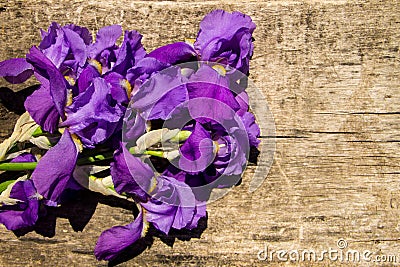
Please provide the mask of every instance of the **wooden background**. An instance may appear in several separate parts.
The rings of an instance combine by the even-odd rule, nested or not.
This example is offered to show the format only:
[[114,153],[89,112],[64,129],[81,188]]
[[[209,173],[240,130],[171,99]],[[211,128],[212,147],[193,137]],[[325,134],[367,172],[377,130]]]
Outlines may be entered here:
[[[245,174],[243,183],[226,196],[208,207],[208,227],[200,238],[186,242],[177,241],[172,249],[156,238],[151,248],[121,266],[263,266],[268,264],[257,259],[257,252],[266,245],[271,249],[312,249],[319,251],[336,248],[337,239],[344,238],[348,243],[348,248],[361,251],[368,249],[376,255],[396,255],[400,263],[400,186],[399,182],[400,132],[400,62],[399,58],[400,26],[400,4],[395,1],[271,1],[262,3],[254,1],[223,1],[151,2],[139,1],[68,1],[34,0],[26,1],[0,0],[0,60],[24,55],[30,46],[40,41],[39,29],[48,27],[51,21],[80,24],[94,31],[105,25],[119,23],[126,29],[136,29],[144,35],[143,42],[148,51],[160,45],[195,37],[202,17],[212,9],[238,10],[251,16],[256,24],[254,57],[251,63],[251,78],[267,100],[256,105],[268,105],[275,119],[276,129],[276,150],[272,166],[260,188],[253,193],[248,193],[248,186],[256,167],[251,165]],[[31,233],[19,239],[0,225],[0,266],[104,266],[107,262],[97,262],[92,253],[95,243],[100,232],[114,225],[125,224],[132,218],[129,212],[99,204],[94,216],[83,232],[73,232],[66,219],[58,219],[56,236],[50,239]],[[1,137],[5,138],[11,132],[16,115],[0,104]],[[340,263],[326,260],[321,265],[331,265]]]

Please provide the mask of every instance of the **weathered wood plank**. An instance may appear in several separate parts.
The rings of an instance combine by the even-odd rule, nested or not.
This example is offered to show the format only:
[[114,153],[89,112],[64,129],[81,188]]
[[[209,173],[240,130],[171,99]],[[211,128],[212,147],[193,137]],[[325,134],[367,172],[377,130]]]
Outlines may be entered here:
[[[136,29],[144,35],[143,44],[150,50],[160,45],[195,37],[199,21],[208,12],[216,8],[241,11],[251,16],[257,25],[254,57],[251,67],[251,78],[264,95],[275,118],[277,139],[275,161],[261,188],[252,194],[247,191],[255,166],[249,167],[242,184],[222,199],[210,205],[208,227],[201,238],[186,242],[178,241],[171,249],[157,239],[151,248],[124,266],[170,265],[245,266],[266,265],[257,259],[257,252],[267,244],[273,249],[314,249],[319,251],[336,247],[336,242],[340,237],[346,239],[351,249],[363,250],[368,249],[375,253],[399,255],[400,241],[399,214],[400,201],[399,184],[400,133],[399,124],[400,110],[399,77],[400,5],[395,1],[313,1],[301,2],[279,1],[260,3],[250,1],[246,3],[203,1],[199,2],[83,1],[70,4],[53,1],[8,1],[0,0],[0,60],[24,55],[31,45],[39,41],[39,28],[46,28],[53,19],[61,24],[71,22],[83,25],[94,31],[105,25],[119,23],[126,29]],[[74,233],[65,219],[58,219],[56,238],[47,239],[31,233],[19,240],[1,227],[0,266],[72,265],[87,266],[99,265],[91,254],[97,238],[101,231],[111,226],[129,222],[132,216],[125,211],[100,205],[92,220],[82,233]],[[11,132],[14,116],[1,107],[1,137]],[[335,264],[327,260],[323,264]]]

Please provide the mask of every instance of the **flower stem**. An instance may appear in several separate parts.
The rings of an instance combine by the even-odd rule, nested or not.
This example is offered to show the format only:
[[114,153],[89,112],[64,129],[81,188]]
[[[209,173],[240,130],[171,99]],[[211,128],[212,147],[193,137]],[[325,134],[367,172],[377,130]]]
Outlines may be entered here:
[[[34,170],[39,162],[8,162],[6,163],[0,163],[0,171],[23,171]],[[113,157],[113,152],[109,151],[111,152],[106,152],[102,154],[87,157],[78,159],[76,164],[79,165],[87,165],[95,163],[101,161],[114,158]],[[148,155],[159,157],[164,157],[164,152],[162,151],[147,150],[143,152],[143,154]]]

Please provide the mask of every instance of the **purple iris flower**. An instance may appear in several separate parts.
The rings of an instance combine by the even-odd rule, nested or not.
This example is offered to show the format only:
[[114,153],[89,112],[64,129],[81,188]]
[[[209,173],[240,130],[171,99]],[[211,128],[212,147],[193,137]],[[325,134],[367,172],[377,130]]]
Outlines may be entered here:
[[[185,182],[194,187],[202,186],[213,182],[222,176],[227,177],[236,177],[241,175],[246,166],[249,146],[249,143],[246,131],[238,127],[231,127],[228,131],[221,127],[217,127],[213,124],[213,131],[206,130],[201,124],[197,123],[191,135],[180,148],[181,154],[180,158],[172,163],[177,167],[168,167],[164,174],[176,177],[185,177]],[[216,187],[230,187],[237,183],[236,179],[224,179],[216,183]]]
[[172,65],[184,62],[195,60],[210,62],[217,62],[221,64],[227,65],[247,75],[249,71],[249,61],[252,56],[254,47],[252,36],[256,26],[250,17],[239,12],[230,13],[223,10],[214,10],[204,17],[200,24],[200,29],[193,47],[185,42],[179,42],[160,47],[149,53],[147,57],[152,57],[162,62],[167,63]]
[[87,56],[87,45],[91,42],[92,38],[88,29],[71,24],[62,27],[53,21],[47,32],[42,31],[42,41],[39,46],[39,48],[42,52],[64,75],[73,76],[80,72],[80,68],[83,67],[86,62]]
[[94,148],[95,145],[101,143],[107,139],[121,127],[123,115],[125,111],[125,107],[113,99],[110,88],[112,86],[102,78],[95,78],[91,86],[85,91],[74,98],[72,105],[65,108],[67,116],[66,120],[59,125],[67,127],[80,138],[84,145],[89,148]]
[[206,216],[205,203],[197,201],[191,189],[188,185],[173,178],[164,176],[155,177],[152,169],[146,164],[129,153],[126,148],[122,147],[114,154],[114,161],[111,166],[111,172],[116,191],[120,193],[126,193],[132,196],[138,200],[139,208],[139,213],[133,222],[125,226],[115,226],[103,232],[99,238],[95,248],[95,254],[98,259],[111,260],[120,254],[124,249],[133,244],[146,234],[148,222],[152,223],[155,228],[166,234],[173,228],[178,229],[192,229],[197,227],[199,219]]
[[15,199],[19,201],[16,205],[4,205],[0,207],[0,223],[4,224],[8,230],[16,230],[32,226],[36,223],[38,217],[40,201],[38,196],[39,196],[32,181],[30,180],[23,181],[19,181],[14,184],[12,189],[10,193],[10,198]]
[[239,12],[230,13],[222,10],[214,10],[204,17],[204,18],[200,23],[200,27],[194,47],[197,52],[201,55],[201,60],[206,61],[212,61],[231,66],[233,68],[240,71],[245,74],[248,74],[249,68],[249,62],[253,52],[252,34],[256,27],[256,26],[250,17]]

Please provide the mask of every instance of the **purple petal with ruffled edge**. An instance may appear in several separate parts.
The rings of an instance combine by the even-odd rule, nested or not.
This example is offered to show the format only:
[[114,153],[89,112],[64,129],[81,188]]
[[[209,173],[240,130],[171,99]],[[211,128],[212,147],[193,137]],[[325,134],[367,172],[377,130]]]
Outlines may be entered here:
[[116,130],[122,126],[122,119],[126,108],[114,101],[110,96],[110,85],[102,78],[94,78],[92,86],[75,98],[73,104],[66,108],[67,116],[67,120],[62,123],[61,126],[69,127],[70,131],[78,135],[84,145],[91,148],[109,138]]
[[110,165],[111,174],[113,181],[114,186],[116,191],[121,194],[126,193],[134,195],[138,197],[145,202],[148,196],[147,192],[150,190],[151,186],[152,178],[154,174],[153,170],[146,164],[142,162],[139,158],[135,157],[121,144],[121,148],[116,151],[114,155],[114,161]]
[[38,218],[39,206],[39,202],[36,190],[31,180],[27,180],[25,181],[20,181],[16,182],[12,189],[10,194],[10,198],[17,199],[21,201],[21,202],[15,205],[5,205],[0,207],[0,223],[5,225],[7,229],[12,231],[32,226],[35,224]]
[[41,126],[43,130],[52,133],[54,133],[58,127],[60,116],[55,106],[52,98],[50,92],[50,84],[48,80],[36,74],[37,79],[41,82],[40,88],[36,90],[29,96],[28,96],[24,103],[25,108],[37,124]]
[[69,29],[77,33],[81,38],[84,41],[85,45],[88,45],[92,43],[92,36],[90,32],[87,28],[78,26],[73,24],[70,24],[63,27],[61,28],[65,29]]
[[175,43],[166,45],[158,48],[149,53],[146,57],[151,57],[156,59],[161,62],[172,65],[182,62],[187,62],[193,59],[196,59],[196,53],[193,47],[188,44],[184,42],[177,42]]
[[170,228],[181,229],[191,225],[196,209],[196,201],[193,193],[190,187],[186,184],[169,177],[163,176],[159,176],[157,179],[157,185],[152,193],[152,197],[150,201],[140,204],[146,209],[146,220],[154,224],[155,228],[168,235]]
[[192,221],[186,228],[190,230],[196,228],[200,219],[205,217],[207,216],[206,207],[206,202],[201,202],[196,200],[196,207],[195,214],[193,217]]
[[87,57],[86,45],[84,41],[79,34],[67,28],[63,28],[64,35],[70,51],[69,55],[73,56],[73,60],[71,59],[65,59],[64,64],[70,67],[75,70],[77,70],[77,68],[82,66],[86,63]]
[[243,116],[248,110],[249,108],[248,104],[249,102],[249,98],[246,92],[244,91],[243,91],[235,97],[235,98],[238,103],[240,107],[240,108],[237,112],[237,113],[239,116]]
[[178,106],[183,103],[188,99],[186,86],[183,81],[184,78],[181,76],[180,69],[176,67],[169,67],[166,72],[161,72],[154,76],[141,86],[138,92],[132,97],[133,103],[132,107],[138,110],[146,120],[162,119],[165,120],[171,117],[172,113],[176,108]]
[[211,138],[210,133],[205,130],[199,123],[197,123],[192,133],[182,146],[180,149],[181,153],[181,157],[179,159],[179,168],[187,172],[192,173],[203,171],[213,162],[215,156],[214,149],[213,141]]
[[241,119],[246,129],[248,136],[249,141],[251,146],[256,147],[259,145],[260,141],[258,138],[260,135],[260,129],[258,125],[255,120],[255,118],[253,114],[249,112],[246,112],[242,117],[241,115]]
[[122,32],[122,27],[119,25],[110,25],[112,26],[107,26],[100,29],[96,35],[96,41],[93,45],[89,46],[89,50],[88,48],[90,58],[94,58],[102,52],[102,51],[106,49],[114,46],[118,38],[121,36]]
[[143,58],[147,54],[141,43],[142,36],[136,31],[125,31],[124,40],[118,52],[117,58],[114,66],[112,71],[125,75],[128,69],[132,68],[136,62]]
[[44,37],[42,41],[39,45],[41,51],[47,58],[50,61],[59,69],[62,64],[68,55],[69,49],[69,45],[65,37],[65,34],[61,27],[56,23],[53,22],[49,28],[48,32]]
[[256,26],[252,21],[250,17],[239,12],[230,13],[222,10],[214,10],[204,17],[204,18],[200,23],[200,29],[194,46],[196,50],[200,54],[203,61],[216,61],[227,64],[247,74],[249,69],[249,61],[253,51],[252,34]]
[[41,194],[45,199],[57,202],[62,192],[63,192],[72,176],[72,173],[75,167],[78,154],[77,148],[68,130],[65,131],[57,144],[49,150],[46,153],[41,159],[32,174],[31,178],[39,194]]
[[133,222],[125,226],[116,226],[109,229],[103,232],[100,236],[96,244],[94,251],[95,256],[99,260],[111,260],[117,256],[125,249],[134,243],[141,238],[144,233],[143,213],[141,210],[138,215]]
[[67,83],[65,79],[62,74],[44,54],[36,47],[31,47],[30,52],[26,56],[28,62],[32,64],[36,72],[45,78],[49,80],[50,95],[59,114],[64,121],[65,115],[64,111],[67,95]]
[[10,83],[15,84],[22,83],[28,79],[33,75],[33,69],[32,65],[27,62],[24,58],[13,58],[15,59],[11,59],[0,62],[0,77],[4,77],[4,79]]

